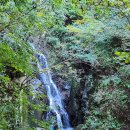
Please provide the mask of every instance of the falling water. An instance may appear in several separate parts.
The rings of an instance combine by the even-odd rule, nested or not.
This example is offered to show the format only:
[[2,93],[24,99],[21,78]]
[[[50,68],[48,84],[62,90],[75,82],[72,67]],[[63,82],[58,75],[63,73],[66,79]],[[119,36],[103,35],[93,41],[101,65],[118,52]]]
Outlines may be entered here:
[[[46,119],[48,120],[50,116],[55,115],[58,129],[61,130],[73,130],[70,126],[68,114],[67,113],[63,106],[61,97],[60,93],[52,79],[50,72],[48,68],[48,66],[46,58],[43,54],[39,54],[38,52],[37,57],[38,61],[37,65],[40,73],[40,80],[45,88],[47,92],[47,95],[49,100],[49,104],[50,110],[47,114],[47,115]],[[51,127],[50,125],[50,129],[53,130],[54,128],[53,124]]]

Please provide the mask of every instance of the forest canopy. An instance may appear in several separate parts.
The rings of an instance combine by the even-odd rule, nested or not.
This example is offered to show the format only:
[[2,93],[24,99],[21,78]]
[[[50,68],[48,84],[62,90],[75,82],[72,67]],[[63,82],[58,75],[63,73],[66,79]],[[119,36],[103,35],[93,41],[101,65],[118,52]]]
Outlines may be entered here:
[[[130,126],[129,122],[130,118],[129,112],[130,82],[129,80],[130,76],[130,0],[0,0],[0,105],[0,111],[1,115],[0,122],[0,129],[6,130],[10,129],[14,130],[21,129],[36,129],[30,125],[28,116],[33,110],[46,111],[47,107],[44,103],[39,105],[34,104],[27,98],[32,96],[31,88],[29,83],[31,78],[36,78],[38,71],[35,64],[37,61],[35,55],[36,51],[31,46],[31,38],[39,37],[39,42],[35,43],[37,47],[39,44],[47,48],[48,60],[51,70],[62,79],[67,79],[70,83],[73,89],[72,90],[74,99],[77,103],[76,95],[78,94],[78,90],[82,90],[83,86],[88,83],[89,88],[86,93],[88,93],[88,98],[84,100],[88,103],[87,110],[86,108],[82,122],[77,122],[72,118],[72,124],[75,128],[83,130],[128,130]],[[37,122],[39,126],[45,129],[49,129],[49,123],[43,120],[37,120],[34,118],[33,122]],[[16,82],[16,80],[22,77],[27,78],[21,82]],[[45,95],[40,97],[37,98],[45,98]],[[31,110],[27,108],[31,105]],[[74,111],[77,111],[75,107]]]

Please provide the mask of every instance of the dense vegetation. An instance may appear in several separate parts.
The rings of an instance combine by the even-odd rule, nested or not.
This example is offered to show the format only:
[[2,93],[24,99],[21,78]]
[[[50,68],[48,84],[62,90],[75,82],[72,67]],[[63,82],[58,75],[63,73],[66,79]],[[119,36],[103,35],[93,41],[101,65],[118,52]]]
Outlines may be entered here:
[[[36,60],[34,56],[34,52],[29,43],[29,38],[38,36],[44,41],[39,44],[46,46],[49,57],[49,63],[53,71],[64,79],[68,79],[70,81],[73,88],[78,90],[82,86],[81,81],[86,76],[91,76],[91,82],[88,88],[88,99],[85,101],[88,102],[88,111],[85,115],[84,122],[80,123],[77,128],[87,130],[119,130],[123,128],[127,130],[130,127],[128,123],[130,117],[129,113],[130,81],[129,82],[130,74],[130,5],[129,0],[79,0],[71,0],[67,1],[57,0],[48,0],[44,1],[36,0],[1,0],[0,3],[0,78],[0,111],[1,115],[0,122],[0,129],[6,130],[11,129],[35,129],[29,123],[28,115],[31,115],[33,109],[44,111],[46,110],[46,106],[42,103],[38,105],[33,104],[32,102],[28,100],[28,96],[32,96],[31,87],[29,83],[31,79],[35,77],[37,72],[34,63]],[[49,129],[48,124],[44,121],[36,120],[34,116],[34,122],[37,122],[42,128]],[[37,98],[43,98],[43,95],[38,95]],[[19,79],[24,76],[24,79]]]

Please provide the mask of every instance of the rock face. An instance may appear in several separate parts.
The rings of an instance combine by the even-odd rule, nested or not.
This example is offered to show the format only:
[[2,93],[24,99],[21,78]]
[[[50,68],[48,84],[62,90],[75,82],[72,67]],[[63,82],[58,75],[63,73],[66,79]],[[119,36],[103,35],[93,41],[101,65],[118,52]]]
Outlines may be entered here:
[[[80,82],[78,86],[77,85],[76,81],[75,81],[72,79],[64,79],[64,78],[54,74],[53,73],[52,77],[58,88],[60,90],[63,101],[63,103],[65,106],[65,108],[69,115],[71,124],[74,127],[78,126],[79,124],[83,124],[85,120],[85,117],[88,113],[88,92],[91,86],[92,80],[91,69],[91,65],[84,63],[80,62],[82,63],[76,63],[74,64],[74,68],[76,68],[77,72],[78,77],[79,75],[80,81]],[[34,38],[30,38],[31,42],[35,44],[33,45],[37,47],[36,49],[42,52],[48,57],[47,55],[48,55],[46,46],[43,45],[46,45],[41,43],[44,42],[44,43],[46,42],[41,40],[45,38],[38,37]],[[72,82],[69,82],[70,81]]]
[[[46,106],[42,106],[44,101],[44,104],[48,104],[48,100],[46,96],[44,95],[46,95],[46,91],[42,85],[41,81],[37,78],[34,79],[32,79],[30,83],[31,89],[31,95],[28,96],[28,98],[31,104],[33,104],[34,107],[34,105],[38,107],[39,107],[39,109],[35,109],[35,106],[34,108],[30,106],[28,107],[29,111],[28,115],[29,120],[28,120],[31,127],[38,127],[38,123],[37,125],[33,120],[35,116],[35,119],[39,120],[43,120],[46,113],[45,110],[47,110]],[[43,107],[40,107],[41,106]]]
[[46,45],[45,34],[42,35],[34,37],[30,36],[28,40],[31,44],[32,43],[36,50],[38,50],[38,51],[43,53],[44,51],[44,54],[47,58],[48,56],[48,50]]
[[[74,87],[71,88],[71,91],[69,103],[69,112],[73,127],[74,126],[78,126],[80,124],[84,123],[85,119],[85,117],[88,113],[88,93],[91,86],[92,80],[92,76],[90,70],[91,69],[89,65],[82,63],[80,63],[76,65],[76,69],[79,70],[78,73],[79,77],[81,78],[80,83],[78,88]],[[75,84],[72,85],[76,86]]]
[[67,79],[62,79],[61,77],[57,76],[53,76],[53,78],[57,85],[60,90],[61,94],[62,95],[65,106],[66,109],[69,114],[71,125],[74,127],[78,126],[80,124],[84,123],[85,119],[85,117],[88,113],[88,92],[92,84],[92,76],[90,70],[91,69],[89,65],[85,65],[84,63],[80,63],[75,66],[75,67],[77,70],[79,76],[81,80],[80,81],[79,85],[77,87],[77,84],[75,80],[73,80],[70,82],[67,81]]
[[70,96],[70,91],[71,87],[69,81],[68,83],[67,79],[63,79],[63,78],[57,75],[53,75],[53,79],[58,87],[59,91],[60,90],[62,97],[63,100],[65,100],[69,98]]

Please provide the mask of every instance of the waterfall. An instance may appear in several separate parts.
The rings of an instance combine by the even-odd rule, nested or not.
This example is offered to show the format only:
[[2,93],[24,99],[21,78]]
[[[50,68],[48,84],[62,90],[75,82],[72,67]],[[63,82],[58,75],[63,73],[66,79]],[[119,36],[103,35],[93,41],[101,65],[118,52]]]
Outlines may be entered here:
[[[69,119],[68,115],[65,109],[64,108],[61,97],[60,93],[57,87],[53,81],[52,78],[51,74],[49,70],[47,61],[46,57],[42,54],[39,54],[38,52],[37,57],[38,62],[37,64],[39,71],[40,75],[39,73],[40,78],[39,76],[41,82],[42,82],[43,87],[45,87],[49,101],[49,107],[50,109],[47,114],[46,120],[48,120],[50,116],[55,115],[57,126],[59,130],[73,130],[70,126]],[[53,122],[52,121],[52,126],[49,127],[51,128],[49,129],[54,130]]]

